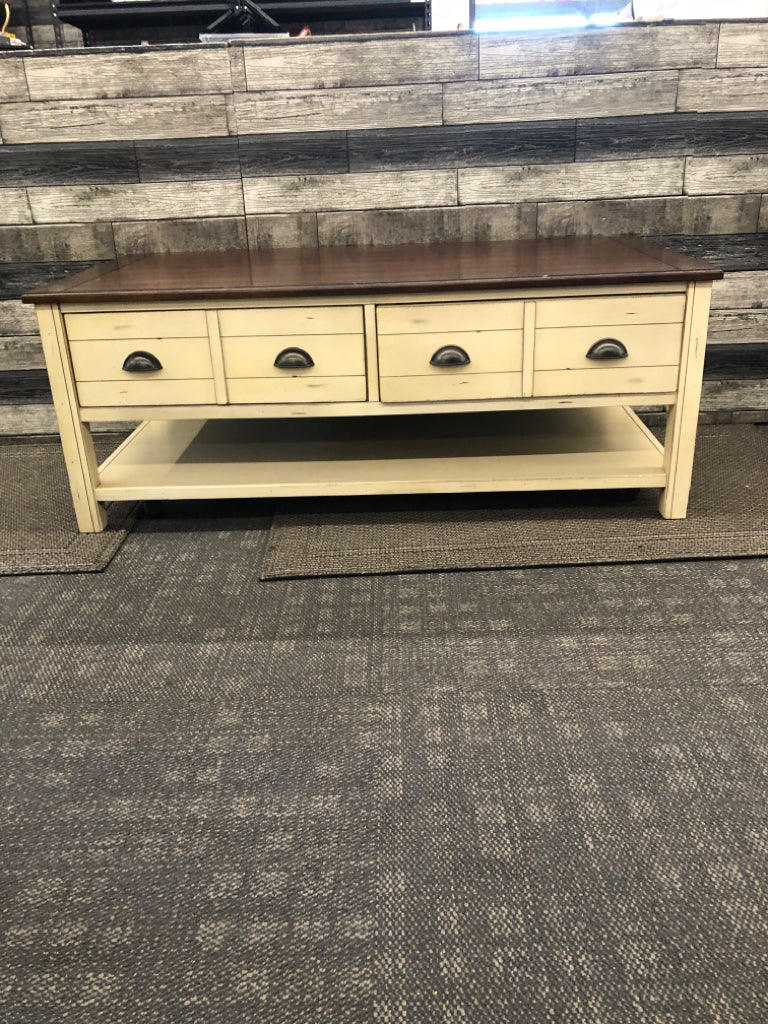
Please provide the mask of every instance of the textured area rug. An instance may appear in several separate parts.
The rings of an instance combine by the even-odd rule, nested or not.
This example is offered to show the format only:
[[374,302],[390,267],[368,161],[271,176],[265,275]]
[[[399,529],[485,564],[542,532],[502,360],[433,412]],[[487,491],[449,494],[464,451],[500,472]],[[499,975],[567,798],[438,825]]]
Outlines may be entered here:
[[365,574],[725,557],[768,554],[768,429],[748,424],[700,427],[688,519],[662,520],[657,510],[659,490],[644,490],[630,503],[596,492],[450,496],[300,501],[277,509],[262,570],[262,579]]
[[[6,439],[0,445],[0,575],[99,571],[105,568],[124,540],[134,520],[136,504],[132,502],[111,503],[107,508],[109,520],[107,528],[99,534],[81,534],[78,529],[72,503],[61,444],[55,439],[34,443]],[[101,459],[110,453],[121,438],[96,438],[97,456]]]

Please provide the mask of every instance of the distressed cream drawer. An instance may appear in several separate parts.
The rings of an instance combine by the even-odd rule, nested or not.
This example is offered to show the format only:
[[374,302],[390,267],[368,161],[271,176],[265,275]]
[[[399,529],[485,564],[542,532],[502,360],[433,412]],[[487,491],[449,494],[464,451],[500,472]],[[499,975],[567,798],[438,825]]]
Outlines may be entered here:
[[539,299],[536,304],[536,329],[585,326],[683,323],[686,296],[683,292],[651,295],[619,295],[615,296],[551,299]]
[[380,398],[383,403],[408,402],[434,402],[513,398],[522,396],[522,373],[508,372],[492,373],[452,373],[445,375],[380,377]]
[[207,337],[208,332],[205,311],[199,310],[150,311],[139,311],[88,313],[64,313],[64,319],[67,335],[70,341],[83,340],[140,339],[180,338],[189,337]]
[[625,368],[629,367],[670,365],[679,363],[682,343],[682,324],[668,324],[588,327],[548,328],[537,330],[535,336],[534,365],[535,370]]
[[[418,334],[380,335],[378,348],[380,376],[406,376],[411,375],[444,376],[454,373],[479,374],[501,372],[521,372],[523,331],[504,331],[448,332]],[[440,365],[433,365],[432,360],[436,360]]]
[[192,380],[158,379],[129,379],[122,381],[87,381],[78,383],[77,388],[80,405],[84,407],[137,406],[163,406],[215,404],[216,399],[213,381],[204,379]]
[[[365,374],[365,348],[362,336],[351,335],[295,335],[250,337],[226,337],[222,339],[225,372],[228,378],[261,377],[285,378],[289,376],[310,377],[361,376]],[[275,365],[281,354],[293,351],[305,353],[314,365],[305,367],[297,365],[284,368]],[[301,361],[298,355],[292,362]]]
[[467,302],[442,302],[401,305],[378,305],[377,310],[377,331],[379,336],[393,334],[417,334],[439,332],[489,331],[523,329],[523,303],[518,300],[479,300]]
[[298,306],[294,307],[261,307],[220,310],[218,316],[220,333],[223,338],[239,336],[313,335],[363,334],[363,306]]
[[321,376],[303,377],[292,376],[283,378],[232,378],[227,381],[229,404],[257,403],[262,404],[291,403],[356,402],[366,401],[367,396],[367,385],[365,376],[351,376],[325,377]]
[[615,395],[641,394],[677,391],[679,367],[674,366],[646,366],[613,368],[554,370],[535,371],[534,375],[533,396],[537,397],[617,394]]
[[78,382],[91,381],[137,380],[140,374],[123,370],[123,364],[132,353],[144,352],[155,357],[163,369],[144,372],[143,377],[154,380],[173,379],[212,378],[212,367],[208,341],[203,337],[166,340],[147,339],[143,341],[132,340],[100,341],[75,341],[70,343],[69,348],[75,377]]

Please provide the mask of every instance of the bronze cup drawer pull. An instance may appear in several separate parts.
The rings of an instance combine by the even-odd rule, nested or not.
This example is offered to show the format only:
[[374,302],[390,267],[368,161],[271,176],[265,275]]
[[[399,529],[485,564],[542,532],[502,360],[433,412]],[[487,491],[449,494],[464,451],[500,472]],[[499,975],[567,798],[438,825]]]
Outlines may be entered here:
[[282,369],[309,368],[315,365],[313,360],[309,353],[300,348],[295,347],[291,347],[283,350],[278,354],[274,362],[274,366]]
[[158,371],[163,369],[162,365],[158,358],[149,352],[143,351],[135,351],[127,356],[122,366],[123,371],[135,373],[145,373]]
[[445,345],[438,349],[432,356],[430,360],[430,365],[441,367],[446,366],[469,365],[471,361],[467,352],[461,347],[454,345]]
[[623,343],[616,339],[610,338],[605,338],[596,342],[591,346],[586,354],[586,358],[595,360],[618,359],[623,359],[628,357],[628,352]]

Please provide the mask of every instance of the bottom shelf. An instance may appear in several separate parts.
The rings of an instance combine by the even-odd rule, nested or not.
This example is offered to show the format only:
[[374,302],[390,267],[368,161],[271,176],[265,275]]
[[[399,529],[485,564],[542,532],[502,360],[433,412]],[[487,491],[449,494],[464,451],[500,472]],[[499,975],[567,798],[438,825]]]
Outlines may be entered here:
[[390,417],[247,420],[168,420],[143,422],[100,468],[96,495],[99,500],[395,494],[640,487],[661,487],[666,484],[662,447],[629,407],[593,408]]

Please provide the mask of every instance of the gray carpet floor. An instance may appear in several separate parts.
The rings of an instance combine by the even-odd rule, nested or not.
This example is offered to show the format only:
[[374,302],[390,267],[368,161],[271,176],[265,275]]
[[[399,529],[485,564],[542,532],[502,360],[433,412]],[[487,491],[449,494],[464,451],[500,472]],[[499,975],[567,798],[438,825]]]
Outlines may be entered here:
[[103,574],[9,577],[0,580],[2,739],[0,1018],[14,1024],[230,1024],[756,1024],[768,1018],[768,560],[756,559],[258,582],[269,519],[141,521]]

